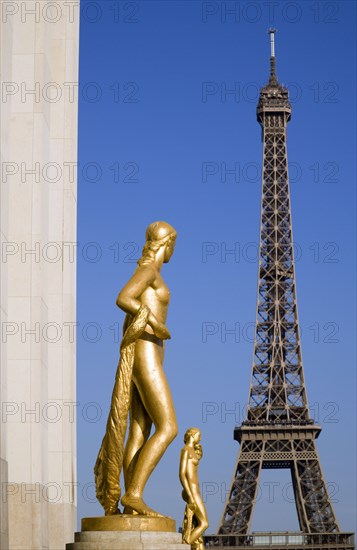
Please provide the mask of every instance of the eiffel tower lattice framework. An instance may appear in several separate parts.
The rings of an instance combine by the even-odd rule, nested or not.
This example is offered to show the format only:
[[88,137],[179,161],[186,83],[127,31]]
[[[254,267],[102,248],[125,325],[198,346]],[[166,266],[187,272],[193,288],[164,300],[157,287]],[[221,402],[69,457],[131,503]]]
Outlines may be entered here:
[[[247,415],[241,426],[235,429],[234,437],[241,444],[234,476],[217,535],[214,541],[216,545],[239,547],[257,543],[252,542],[254,537],[242,537],[249,532],[262,468],[288,468],[291,472],[297,512],[301,533],[310,537],[299,542],[295,539],[295,547],[308,546],[312,548],[320,547],[327,543],[329,547],[354,547],[352,533],[342,537],[329,496],[317,452],[315,441],[321,430],[310,417],[306,393],[301,352],[295,283],[295,274],[286,142],[286,129],[292,112],[287,89],[278,82],[276,74],[274,44],[274,29],[270,29],[271,50],[269,83],[261,89],[257,112],[257,119],[262,128],[263,158],[259,274],[256,326],[253,363]],[[288,541],[280,547],[293,543]]]

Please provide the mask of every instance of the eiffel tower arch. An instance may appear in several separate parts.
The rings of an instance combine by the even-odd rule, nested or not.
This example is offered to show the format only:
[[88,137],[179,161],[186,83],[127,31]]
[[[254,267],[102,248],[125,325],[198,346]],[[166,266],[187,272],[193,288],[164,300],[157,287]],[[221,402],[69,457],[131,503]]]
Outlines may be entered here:
[[[274,41],[275,29],[270,29],[271,50],[269,82],[261,89],[257,110],[257,118],[262,130],[263,153],[262,188],[257,310],[253,362],[246,419],[234,432],[234,437],[241,444],[231,486],[216,537],[205,537],[206,542],[216,547],[227,546],[238,548],[242,546],[263,544],[277,548],[297,547],[324,548],[354,548],[353,534],[340,533],[339,527],[327,489],[315,443],[321,429],[310,416],[305,385],[301,349],[295,280],[295,273],[286,141],[286,129],[292,113],[287,90],[277,80]],[[261,473],[264,468],[271,469],[290,468],[299,524],[301,533],[283,537],[270,533],[266,537],[248,536]]]

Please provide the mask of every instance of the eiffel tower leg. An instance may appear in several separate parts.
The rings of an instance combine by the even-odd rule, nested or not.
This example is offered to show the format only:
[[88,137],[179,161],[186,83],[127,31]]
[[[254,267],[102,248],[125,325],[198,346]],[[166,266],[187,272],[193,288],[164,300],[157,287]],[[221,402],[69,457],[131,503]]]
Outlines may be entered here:
[[[295,453],[294,464],[292,470],[292,475],[295,494],[295,498],[301,531],[315,533],[326,533],[339,532],[339,527],[335,517],[321,468],[315,444],[312,441],[313,450],[308,452],[305,457],[299,452]],[[298,445],[297,441],[294,446]]]
[[241,459],[241,452],[239,453],[236,470],[225,506],[218,533],[221,534],[244,534],[249,531],[252,515],[253,508],[257,497],[258,484],[262,466],[262,460],[251,460]]

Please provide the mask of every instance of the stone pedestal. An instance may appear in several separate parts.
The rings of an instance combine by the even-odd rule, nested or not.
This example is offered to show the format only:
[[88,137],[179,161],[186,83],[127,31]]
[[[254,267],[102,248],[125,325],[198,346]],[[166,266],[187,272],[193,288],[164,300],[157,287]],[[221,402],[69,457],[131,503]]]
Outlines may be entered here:
[[170,518],[152,518],[145,516],[124,515],[98,517],[88,518],[83,518],[81,524],[81,532],[75,534],[75,542],[66,545],[66,550],[190,550],[190,546],[182,543],[182,535],[176,532],[176,528],[175,521]]

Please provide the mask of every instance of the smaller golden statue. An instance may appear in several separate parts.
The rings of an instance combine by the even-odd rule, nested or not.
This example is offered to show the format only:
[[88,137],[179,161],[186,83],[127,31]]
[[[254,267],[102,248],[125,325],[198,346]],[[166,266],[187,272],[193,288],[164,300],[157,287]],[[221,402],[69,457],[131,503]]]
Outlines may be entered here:
[[182,496],[186,504],[185,512],[182,531],[183,539],[183,543],[191,545],[192,550],[204,550],[205,547],[202,536],[204,532],[208,527],[208,521],[206,509],[201,496],[200,491],[198,477],[198,465],[202,455],[202,446],[200,445],[201,435],[199,428],[189,428],[186,432],[184,438],[185,445],[181,451],[179,477],[183,487]]

